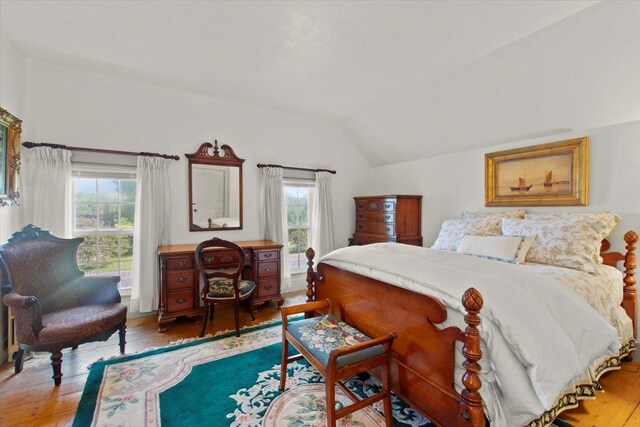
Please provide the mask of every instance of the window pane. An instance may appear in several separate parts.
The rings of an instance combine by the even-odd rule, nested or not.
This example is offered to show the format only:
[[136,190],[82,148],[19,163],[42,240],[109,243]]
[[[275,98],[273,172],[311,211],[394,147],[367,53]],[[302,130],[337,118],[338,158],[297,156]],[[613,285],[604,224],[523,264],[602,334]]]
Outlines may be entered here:
[[97,220],[96,216],[97,210],[97,206],[95,202],[92,203],[88,202],[77,202],[75,209],[75,229],[82,230],[93,229],[97,229]]
[[298,202],[299,204],[308,205],[309,203],[309,187],[299,187],[298,190]]
[[[119,228],[124,229],[133,229],[134,225],[134,220],[135,206],[132,202],[127,204],[123,204],[120,208],[121,212],[120,224]],[[135,199],[135,193],[134,196]]]
[[120,250],[119,243],[119,236],[98,236],[98,271],[99,275],[119,275],[119,254]]
[[85,230],[88,229],[94,229],[97,227],[96,190],[96,179],[79,178],[75,178],[73,184],[74,191],[75,217],[75,229]]
[[287,209],[287,218],[289,226],[293,226],[306,225],[308,221],[308,208],[305,206],[300,206],[290,205]]
[[296,204],[297,202],[297,187],[285,186],[286,196],[286,203],[289,204]]
[[117,202],[118,200],[119,189],[118,188],[118,179],[98,179],[98,188],[100,201],[104,202],[109,201]]
[[126,235],[121,237],[119,245],[120,245],[120,271],[121,281],[119,285],[120,289],[131,288],[132,284],[133,262],[133,235]]
[[120,181],[120,201],[123,202],[131,203],[131,204],[135,203],[136,187],[136,181],[132,179],[124,179]]
[[116,203],[99,203],[99,229],[115,229],[117,224],[119,224],[119,205]]
[[97,272],[97,237],[93,236],[86,236],[83,243],[79,247],[77,259],[80,270],[84,272],[89,275]]

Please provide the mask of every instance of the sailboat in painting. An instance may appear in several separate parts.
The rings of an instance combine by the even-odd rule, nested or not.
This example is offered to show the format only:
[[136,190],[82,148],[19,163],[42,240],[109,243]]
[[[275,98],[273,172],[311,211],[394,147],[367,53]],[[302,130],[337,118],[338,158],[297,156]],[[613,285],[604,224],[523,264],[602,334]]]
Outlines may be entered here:
[[517,186],[512,186],[510,187],[511,191],[528,191],[532,188],[533,184],[531,184],[527,186],[526,183],[526,167],[524,170],[524,179],[523,177],[519,177],[519,185]]
[[553,177],[553,172],[551,171],[547,171],[545,175],[545,180],[543,184],[546,187],[550,187],[554,184],[558,184],[558,182],[554,182]]

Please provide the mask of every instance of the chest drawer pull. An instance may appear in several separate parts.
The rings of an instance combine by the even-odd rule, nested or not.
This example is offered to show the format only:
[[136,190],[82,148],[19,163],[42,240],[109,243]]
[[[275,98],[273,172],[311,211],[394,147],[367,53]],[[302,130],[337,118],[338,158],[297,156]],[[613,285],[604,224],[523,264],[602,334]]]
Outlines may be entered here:
[[179,304],[182,304],[186,302],[186,299],[184,298],[180,298],[175,301]]
[[266,253],[265,255],[264,253],[264,258],[267,258],[268,259],[272,257],[273,253]]
[[272,289],[272,285],[265,285],[264,288],[265,290],[269,290]]
[[183,275],[179,275],[181,276],[176,276],[176,281],[181,283],[185,281],[187,278],[187,276]]
[[273,269],[270,267],[266,267],[265,266],[264,271],[270,271]]
[[392,217],[389,215],[385,215],[385,219],[388,220]]
[[186,265],[186,261],[184,260],[179,260],[177,263],[178,267],[184,267]]
[[358,224],[358,228],[361,229],[365,228],[364,227],[364,225],[362,224]]

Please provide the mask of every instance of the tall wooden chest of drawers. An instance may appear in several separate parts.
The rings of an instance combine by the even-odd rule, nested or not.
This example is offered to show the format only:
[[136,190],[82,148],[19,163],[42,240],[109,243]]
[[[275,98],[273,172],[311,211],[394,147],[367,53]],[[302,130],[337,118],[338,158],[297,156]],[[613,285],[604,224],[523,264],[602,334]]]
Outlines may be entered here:
[[[166,324],[181,316],[194,317],[201,317],[202,313],[200,305],[200,276],[195,263],[195,251],[197,244],[164,245],[158,248],[159,270],[160,276],[158,318],[158,332],[166,331]],[[272,301],[276,301],[280,306],[283,301],[280,289],[280,273],[281,269],[280,254],[283,245],[268,240],[256,240],[254,241],[237,241],[236,244],[243,248],[245,256],[245,267],[242,275],[244,279],[255,281],[257,286],[256,304]],[[239,260],[237,252],[215,248],[203,251],[202,258],[203,264],[214,269],[236,266]]]
[[384,196],[370,196],[354,197],[356,213],[356,225],[354,234],[350,241],[350,245],[361,245],[380,242],[395,242],[422,246],[421,225],[421,206],[422,196],[414,195],[388,195]]

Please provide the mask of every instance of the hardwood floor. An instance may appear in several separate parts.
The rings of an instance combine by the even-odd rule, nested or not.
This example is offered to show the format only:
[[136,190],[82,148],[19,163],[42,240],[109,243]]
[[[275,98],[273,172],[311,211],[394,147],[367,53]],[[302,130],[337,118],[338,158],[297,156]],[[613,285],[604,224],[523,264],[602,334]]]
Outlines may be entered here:
[[[54,387],[48,354],[39,353],[32,359],[25,361],[23,372],[15,376],[12,363],[0,366],[0,426],[66,426],[71,424],[87,377],[87,366],[99,358],[118,355],[117,333],[110,340],[100,343],[86,344],[74,351],[68,349],[63,352],[63,375],[61,387]],[[576,426],[640,427],[640,362],[624,363],[622,370],[606,374],[600,381],[607,393],[598,393],[596,401],[583,401],[579,408],[564,413],[562,418]],[[189,338],[198,335],[200,326],[189,320],[180,320],[170,325],[166,333],[158,335],[155,315],[128,319],[127,340],[127,353],[137,352],[150,347],[162,346],[182,338]],[[209,323],[207,332],[212,333],[233,328],[233,305],[224,305],[216,308],[216,316],[213,325]],[[255,322],[251,321],[247,312],[241,309],[241,321],[245,326],[271,320],[279,320],[280,316],[275,303],[259,307]],[[285,305],[303,303],[306,298],[303,291],[285,295]]]

